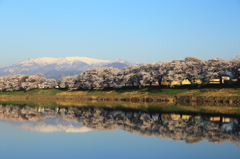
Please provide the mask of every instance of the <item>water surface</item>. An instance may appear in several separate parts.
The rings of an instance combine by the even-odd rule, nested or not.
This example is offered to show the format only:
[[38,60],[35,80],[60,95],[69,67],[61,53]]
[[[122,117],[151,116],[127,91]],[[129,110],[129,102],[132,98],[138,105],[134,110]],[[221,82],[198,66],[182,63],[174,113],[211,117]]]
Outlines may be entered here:
[[128,111],[98,108],[72,107],[57,107],[53,108],[10,105],[0,105],[0,137],[1,141],[0,146],[0,150],[1,158],[239,158],[240,156],[240,120],[239,116],[232,114],[221,115],[217,114],[198,113],[156,112]]

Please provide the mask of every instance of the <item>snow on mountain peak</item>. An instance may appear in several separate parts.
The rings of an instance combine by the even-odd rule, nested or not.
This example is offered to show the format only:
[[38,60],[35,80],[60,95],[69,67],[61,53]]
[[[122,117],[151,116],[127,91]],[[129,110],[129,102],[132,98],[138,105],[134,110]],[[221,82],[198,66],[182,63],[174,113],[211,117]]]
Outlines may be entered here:
[[92,58],[84,57],[73,57],[57,58],[47,57],[43,57],[39,58],[33,59],[31,58],[27,59],[19,62],[8,67],[6,67],[1,70],[0,71],[0,75],[15,74],[22,74],[20,73],[29,74],[33,75],[31,74],[41,73],[46,74],[51,71],[55,70],[59,73],[55,73],[55,75],[58,74],[66,73],[66,72],[70,74],[78,74],[81,72],[93,67],[104,67],[109,65],[109,67],[122,68],[123,64],[125,67],[133,64],[125,60],[117,59],[113,61],[107,60],[101,60]]
[[58,60],[60,59],[58,58],[44,57],[41,58],[33,59],[34,62],[41,65],[51,64],[54,63]]
[[38,58],[34,59],[30,58],[26,60],[22,61],[17,64],[20,64],[25,66],[29,66],[35,63],[40,66],[42,66],[50,64],[55,64],[60,65],[66,63],[73,64],[71,63],[78,62],[83,62],[88,64],[89,65],[99,65],[111,62],[108,60],[101,60],[85,57],[71,57],[59,58],[43,57],[42,58]]
[[34,59],[30,58],[22,61],[16,64],[18,65],[21,64],[19,65],[26,66],[30,66],[35,63],[36,64],[40,66],[42,66],[53,63],[59,59],[57,58],[43,57],[42,58],[38,58]]
[[81,61],[90,65],[94,65],[103,63],[107,63],[111,61],[107,60],[101,60],[92,58],[84,57],[65,57],[67,58],[63,58],[70,62]]

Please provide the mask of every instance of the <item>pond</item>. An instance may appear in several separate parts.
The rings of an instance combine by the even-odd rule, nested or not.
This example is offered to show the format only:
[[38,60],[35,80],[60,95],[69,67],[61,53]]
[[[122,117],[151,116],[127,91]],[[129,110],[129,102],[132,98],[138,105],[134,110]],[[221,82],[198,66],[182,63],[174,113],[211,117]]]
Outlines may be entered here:
[[128,110],[104,108],[86,107],[39,107],[2,104],[0,106],[0,150],[1,158],[99,158],[112,158],[116,159],[129,158],[222,158],[230,158],[232,159],[240,157],[240,116],[233,114],[217,114],[197,112],[192,113],[186,112],[171,112],[153,111],[149,112],[138,110]]

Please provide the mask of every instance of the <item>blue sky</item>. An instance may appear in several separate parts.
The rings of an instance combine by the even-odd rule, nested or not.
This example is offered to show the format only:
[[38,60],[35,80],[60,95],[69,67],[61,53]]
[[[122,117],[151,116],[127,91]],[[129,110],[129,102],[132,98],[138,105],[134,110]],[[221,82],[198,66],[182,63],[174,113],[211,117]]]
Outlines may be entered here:
[[234,58],[235,54],[240,54],[240,0],[196,0],[192,1],[188,0],[147,0],[70,0],[72,1],[60,0],[0,0],[0,67],[4,67],[28,58],[80,56],[108,60],[112,60],[119,58],[133,62],[148,62],[167,61],[175,59],[182,59],[188,56],[195,56],[203,59],[207,59],[215,57],[222,57],[226,59]]

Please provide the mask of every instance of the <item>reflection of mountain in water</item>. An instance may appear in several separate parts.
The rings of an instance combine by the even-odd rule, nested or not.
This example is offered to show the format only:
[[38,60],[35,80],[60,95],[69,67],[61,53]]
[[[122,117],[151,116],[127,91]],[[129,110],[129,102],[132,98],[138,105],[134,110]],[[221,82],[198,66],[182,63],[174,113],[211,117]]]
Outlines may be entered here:
[[23,129],[32,131],[45,132],[54,132],[58,131],[71,132],[86,132],[91,131],[91,129],[84,126],[78,122],[70,121],[63,121],[60,116],[56,116],[58,117],[50,118],[46,118],[43,122],[39,123],[33,121],[15,122],[14,124]]
[[[75,107],[57,108],[50,108],[24,107],[8,105],[0,105],[0,118],[8,121],[23,122],[24,124],[17,123],[17,125],[25,129],[31,130],[48,132],[49,130],[56,131],[79,132],[83,132],[91,130],[107,130],[122,129],[129,132],[149,136],[154,136],[161,138],[173,139],[177,141],[184,141],[187,143],[196,143],[205,140],[215,143],[232,142],[240,145],[240,119],[236,118],[216,116],[199,116],[179,114],[162,114],[160,113],[152,114],[137,112],[128,112],[111,110],[107,110],[96,108],[79,108]],[[45,122],[51,119],[55,122]],[[48,123],[52,123],[50,127]],[[31,123],[35,120],[34,124]],[[36,124],[37,121],[40,124]],[[59,124],[64,123],[66,124]]]

